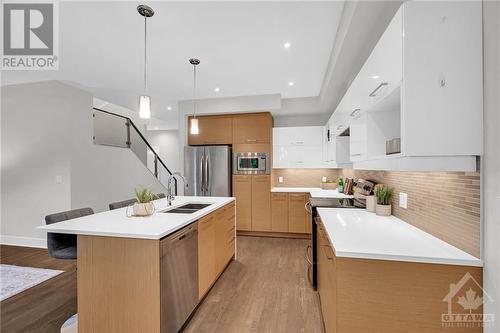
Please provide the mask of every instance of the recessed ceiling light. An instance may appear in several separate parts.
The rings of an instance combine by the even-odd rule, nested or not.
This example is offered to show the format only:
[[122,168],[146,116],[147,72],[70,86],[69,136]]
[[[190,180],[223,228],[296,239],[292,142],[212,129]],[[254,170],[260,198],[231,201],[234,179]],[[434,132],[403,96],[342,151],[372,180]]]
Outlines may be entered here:
[[292,81],[291,81],[287,84],[290,86],[294,86],[294,82]]
[[219,86],[218,88],[217,86],[214,90],[215,92],[219,92],[220,90]]
[[291,43],[289,42],[285,42],[283,45],[283,46],[285,49],[289,49],[291,47]]
[[370,76],[370,78],[375,79],[377,79],[381,77],[378,75],[372,75],[374,76]]
[[170,107],[169,105],[167,108],[168,111],[171,111],[172,109],[171,105]]

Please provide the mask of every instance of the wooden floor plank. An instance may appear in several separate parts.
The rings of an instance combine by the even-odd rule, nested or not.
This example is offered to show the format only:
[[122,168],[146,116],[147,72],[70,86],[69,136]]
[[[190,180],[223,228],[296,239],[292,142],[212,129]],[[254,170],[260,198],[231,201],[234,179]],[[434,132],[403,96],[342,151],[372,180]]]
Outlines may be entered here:
[[59,332],[62,325],[67,319],[77,312],[76,271],[76,260],[58,260],[50,257],[46,249],[39,249],[23,247],[0,245],[0,263],[20,266],[63,270],[63,273],[36,286],[0,302],[0,332]]
[[185,332],[219,332],[223,333],[244,332],[273,332],[277,333],[282,332],[292,333],[297,332],[323,333],[322,321],[317,294],[309,285],[306,273],[307,266],[304,256],[308,240],[294,239],[266,238],[238,236],[238,260],[232,262],[216,283],[186,327]]

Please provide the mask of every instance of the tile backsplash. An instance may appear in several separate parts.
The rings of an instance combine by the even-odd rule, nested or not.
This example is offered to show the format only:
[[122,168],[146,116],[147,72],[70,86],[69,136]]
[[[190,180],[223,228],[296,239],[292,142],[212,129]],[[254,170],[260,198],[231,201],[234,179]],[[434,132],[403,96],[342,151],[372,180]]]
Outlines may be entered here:
[[[272,169],[272,187],[319,187],[323,177],[327,177],[328,179],[337,180],[339,176],[340,169]],[[284,182],[279,184],[278,178],[283,177]]]
[[[467,252],[476,257],[480,257],[480,173],[450,172],[407,172],[385,171],[374,171],[343,169],[339,172],[343,177],[371,179],[394,188],[394,197],[392,203],[393,215]],[[399,207],[399,192],[408,193],[407,209]]]
[[[374,180],[378,183],[382,183],[394,188],[394,196],[392,204],[393,215],[455,246],[476,257],[480,257],[480,173],[450,172],[415,172],[375,171],[344,169],[272,169],[272,186],[285,187],[318,187],[323,176],[337,180],[340,175],[350,178],[361,178]],[[399,207],[399,195],[400,191],[408,194],[407,209]],[[280,175],[284,180],[283,184],[278,182]]]

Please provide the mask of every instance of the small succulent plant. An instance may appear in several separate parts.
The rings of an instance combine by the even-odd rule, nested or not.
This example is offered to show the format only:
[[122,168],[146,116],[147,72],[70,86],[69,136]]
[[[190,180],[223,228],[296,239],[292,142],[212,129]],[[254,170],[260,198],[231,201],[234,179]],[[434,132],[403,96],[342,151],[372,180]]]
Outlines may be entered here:
[[390,205],[393,195],[394,189],[381,184],[377,184],[379,185],[376,185],[374,190],[376,198],[377,198],[377,204],[382,205]]
[[157,195],[153,193],[150,189],[146,188],[141,188],[143,189],[135,189],[135,193],[138,201],[140,203],[148,203],[156,199],[157,199]]

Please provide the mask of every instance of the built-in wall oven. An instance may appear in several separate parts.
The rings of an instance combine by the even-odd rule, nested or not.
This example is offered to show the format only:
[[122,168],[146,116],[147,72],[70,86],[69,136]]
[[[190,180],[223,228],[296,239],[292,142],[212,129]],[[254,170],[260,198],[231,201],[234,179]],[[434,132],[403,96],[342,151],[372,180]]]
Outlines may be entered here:
[[271,162],[269,157],[270,153],[254,152],[238,152],[233,154],[233,174],[270,174],[271,168]]

